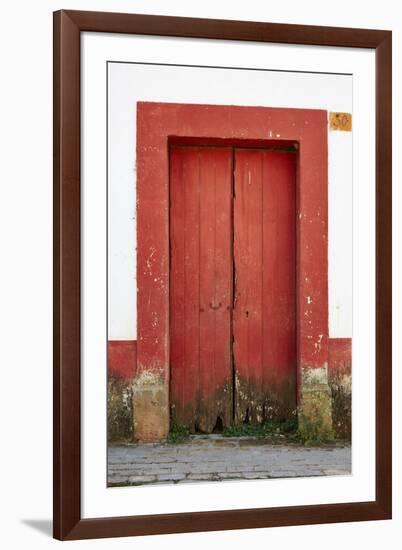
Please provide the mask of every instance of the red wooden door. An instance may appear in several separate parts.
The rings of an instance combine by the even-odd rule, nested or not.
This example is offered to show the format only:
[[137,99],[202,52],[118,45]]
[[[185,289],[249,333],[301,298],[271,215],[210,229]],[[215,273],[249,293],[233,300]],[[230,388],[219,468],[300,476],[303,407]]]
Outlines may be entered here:
[[[173,420],[195,431],[212,432],[220,417],[222,427],[230,424],[288,418],[296,406],[296,293],[295,154],[262,150],[197,147],[175,147],[170,150],[170,236],[171,254],[170,277],[170,347],[171,381],[170,397]],[[233,175],[233,156],[236,168]]]
[[296,208],[295,155],[290,153],[248,149],[237,149],[235,153],[234,239],[235,295],[233,317],[234,363],[236,376],[235,385],[235,422],[261,422],[265,420],[288,418],[296,406],[296,235],[295,212]]
[[233,391],[231,314],[233,261],[232,256],[232,150],[222,148],[178,148],[171,148],[170,163],[170,235],[171,255],[170,278],[170,343],[171,383],[170,398],[173,419],[179,424],[187,426],[193,431],[212,432],[219,417],[223,426],[232,424],[233,411]]

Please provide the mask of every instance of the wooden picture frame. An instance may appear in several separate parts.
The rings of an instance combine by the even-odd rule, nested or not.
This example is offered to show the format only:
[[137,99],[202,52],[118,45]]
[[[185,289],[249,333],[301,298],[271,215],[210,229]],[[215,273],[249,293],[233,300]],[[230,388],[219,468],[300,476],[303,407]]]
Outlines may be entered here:
[[[392,511],[391,380],[391,321],[392,317],[391,232],[391,141],[392,137],[391,102],[392,35],[390,31],[308,26],[237,21],[62,10],[54,13],[54,537],[62,540],[251,528],[324,523],[389,519]],[[282,507],[86,519],[81,519],[81,454],[80,359],[81,351],[80,328],[81,304],[80,153],[80,37],[81,32],[121,33],[160,36],[181,37],[375,49],[376,65],[376,361],[376,501]]]

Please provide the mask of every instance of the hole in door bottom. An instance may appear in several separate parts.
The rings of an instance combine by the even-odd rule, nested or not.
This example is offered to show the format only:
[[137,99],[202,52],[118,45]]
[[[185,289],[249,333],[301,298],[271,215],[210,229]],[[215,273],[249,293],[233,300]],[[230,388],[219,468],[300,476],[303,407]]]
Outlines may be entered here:
[[223,429],[223,422],[221,417],[219,416],[218,416],[214,427],[212,433],[216,434],[217,433],[222,433]]

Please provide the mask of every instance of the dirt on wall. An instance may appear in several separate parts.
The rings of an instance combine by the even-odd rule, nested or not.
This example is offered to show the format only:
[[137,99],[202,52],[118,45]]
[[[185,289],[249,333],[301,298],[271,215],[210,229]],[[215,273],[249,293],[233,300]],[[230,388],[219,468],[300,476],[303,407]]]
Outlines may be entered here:
[[[133,429],[133,400],[132,383],[114,377],[110,377],[108,383],[108,442],[122,442],[133,441],[134,436]],[[331,391],[332,411],[332,423],[335,436],[338,439],[351,441],[351,389],[350,378],[340,373],[333,373],[329,380],[329,386]]]
[[107,422],[108,442],[131,441],[133,438],[133,411],[132,384],[131,382],[109,374],[108,383],[107,416]]
[[351,441],[351,424],[352,402],[352,340],[348,338],[334,338],[329,340],[329,365],[328,380],[331,391],[333,427],[337,438]]
[[351,441],[351,418],[352,402],[351,375],[344,372],[338,369],[330,373],[329,380],[329,384],[331,392],[332,402],[332,418],[334,431],[337,438]]
[[[133,386],[131,380],[125,380],[109,374],[108,385],[108,415],[107,419],[108,439],[109,442],[124,442],[133,441],[134,437],[133,422]],[[331,394],[332,414],[332,424],[335,437],[338,439],[351,441],[351,405],[352,401],[351,382],[351,376],[340,369],[330,372],[328,382]],[[259,424],[257,416],[249,419],[253,423]]]

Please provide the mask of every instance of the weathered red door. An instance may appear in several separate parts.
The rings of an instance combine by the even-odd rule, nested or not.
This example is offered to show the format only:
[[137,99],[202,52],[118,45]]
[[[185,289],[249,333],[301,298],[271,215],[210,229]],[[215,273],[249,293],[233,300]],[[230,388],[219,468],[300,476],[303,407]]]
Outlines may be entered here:
[[211,432],[216,425],[226,426],[233,423],[258,422],[273,418],[287,418],[296,405],[296,340],[295,321],[296,307],[295,284],[296,252],[295,207],[295,169],[294,154],[261,150],[199,147],[173,147],[170,156],[170,233],[171,255],[170,278],[170,335],[171,379],[170,401],[174,420],[194,431]]
[[177,423],[187,426],[193,431],[211,432],[220,417],[222,425],[231,425],[233,412],[233,383],[231,316],[233,263],[232,258],[232,150],[223,148],[178,148],[171,148],[170,165],[170,232],[171,254],[170,279],[170,327],[171,386],[170,397],[173,417]]
[[278,151],[241,149],[235,151],[234,246],[235,281],[235,295],[233,317],[234,362],[236,379],[235,418],[237,422],[260,422],[265,420],[289,418],[296,406],[296,216],[295,154]]

